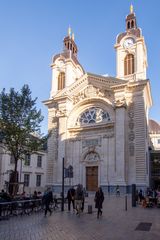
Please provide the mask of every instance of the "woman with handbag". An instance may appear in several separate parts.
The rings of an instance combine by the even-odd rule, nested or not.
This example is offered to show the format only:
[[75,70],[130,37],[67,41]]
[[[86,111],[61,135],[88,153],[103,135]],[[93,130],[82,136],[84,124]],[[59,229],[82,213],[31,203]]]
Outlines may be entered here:
[[95,199],[94,197],[95,204],[95,208],[97,208],[98,209],[97,214],[97,218],[102,215],[102,206],[104,199],[104,194],[101,187],[99,187],[95,194]]

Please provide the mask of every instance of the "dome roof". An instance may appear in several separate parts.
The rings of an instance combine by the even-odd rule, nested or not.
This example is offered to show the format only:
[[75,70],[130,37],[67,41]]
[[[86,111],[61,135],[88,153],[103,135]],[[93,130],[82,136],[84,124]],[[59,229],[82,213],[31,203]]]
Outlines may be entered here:
[[149,133],[155,133],[160,134],[160,124],[155,121],[151,119],[149,121]]

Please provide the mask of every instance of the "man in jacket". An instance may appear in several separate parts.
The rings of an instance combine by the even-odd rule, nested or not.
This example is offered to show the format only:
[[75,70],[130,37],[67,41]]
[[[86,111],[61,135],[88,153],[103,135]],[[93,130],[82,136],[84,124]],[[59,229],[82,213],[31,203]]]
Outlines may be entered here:
[[47,212],[49,211],[51,216],[52,212],[50,208],[50,203],[53,202],[53,195],[51,190],[49,189],[47,189],[47,191],[44,195],[42,199],[43,202],[45,206],[45,216],[47,216]]
[[75,207],[75,190],[72,186],[68,191],[67,195],[68,203],[68,211],[70,211],[71,204],[72,202],[73,209],[74,211]]

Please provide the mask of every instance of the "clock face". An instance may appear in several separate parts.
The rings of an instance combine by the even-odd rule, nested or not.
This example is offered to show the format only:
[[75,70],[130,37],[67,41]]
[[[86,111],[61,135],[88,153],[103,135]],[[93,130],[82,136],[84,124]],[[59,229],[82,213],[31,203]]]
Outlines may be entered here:
[[130,48],[134,43],[134,42],[133,38],[127,38],[124,42],[123,44],[124,48]]

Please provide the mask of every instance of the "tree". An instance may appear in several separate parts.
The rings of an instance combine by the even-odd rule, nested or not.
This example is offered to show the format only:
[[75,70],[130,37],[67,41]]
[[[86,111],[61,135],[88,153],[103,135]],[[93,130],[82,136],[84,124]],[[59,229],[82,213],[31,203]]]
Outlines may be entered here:
[[[40,124],[43,119],[42,115],[40,110],[38,111],[35,106],[37,98],[36,97],[33,101],[31,97],[31,92],[28,85],[24,85],[20,92],[16,92],[13,87],[8,94],[4,88],[0,94],[0,140],[3,145],[10,154],[14,157],[15,163],[14,171],[12,177],[13,186],[17,186],[16,185],[18,181],[18,177],[17,166],[18,160],[23,160],[26,154],[31,153],[38,150],[41,146],[42,141],[40,137],[35,137],[40,134]],[[16,193],[15,187],[12,188],[12,194]]]

